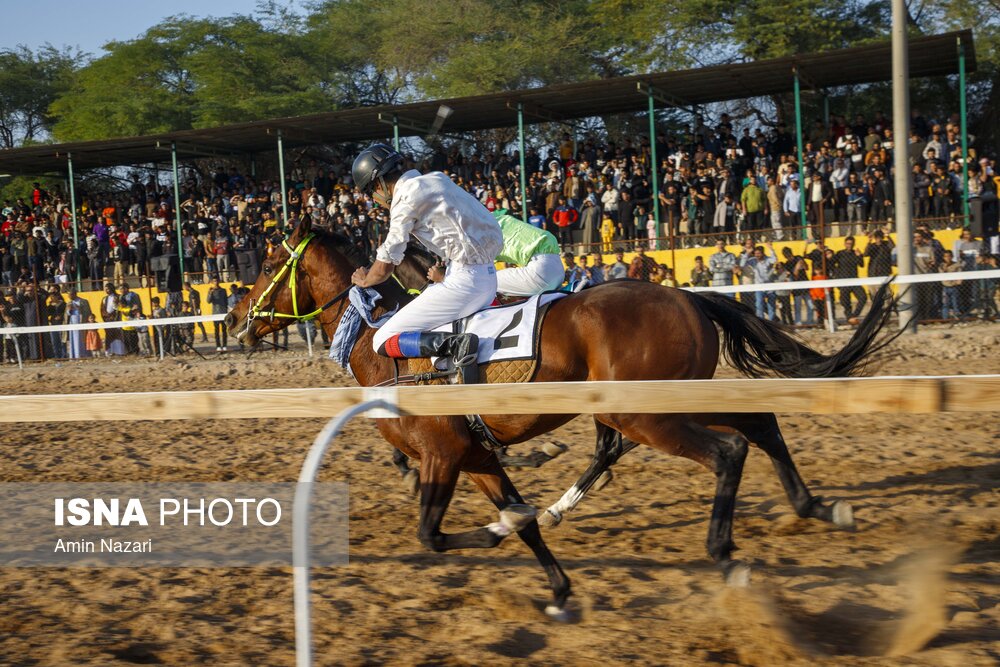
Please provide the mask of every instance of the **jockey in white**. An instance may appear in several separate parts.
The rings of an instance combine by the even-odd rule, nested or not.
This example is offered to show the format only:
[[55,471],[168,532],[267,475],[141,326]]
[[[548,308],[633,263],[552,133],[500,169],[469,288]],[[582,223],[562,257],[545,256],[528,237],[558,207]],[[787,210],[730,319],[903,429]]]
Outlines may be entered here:
[[386,281],[402,261],[410,234],[449,263],[443,281],[430,286],[375,331],[373,346],[378,354],[396,358],[450,356],[462,373],[464,382],[469,385],[478,381],[478,338],[472,334],[453,334],[429,331],[439,326],[470,315],[490,305],[497,291],[497,278],[494,259],[502,250],[503,238],[499,224],[482,204],[440,171],[422,175],[416,170],[403,171],[403,158],[389,146],[376,144],[363,151],[354,162],[352,170],[355,186],[390,211],[390,224],[385,242],[377,249],[376,260],[370,268],[357,268],[351,282],[361,287],[370,287]]

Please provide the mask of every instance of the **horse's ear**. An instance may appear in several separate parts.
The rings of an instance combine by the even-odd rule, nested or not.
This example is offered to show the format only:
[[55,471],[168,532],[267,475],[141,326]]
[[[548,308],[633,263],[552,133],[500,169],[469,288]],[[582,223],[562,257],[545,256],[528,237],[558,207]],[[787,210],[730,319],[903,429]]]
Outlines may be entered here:
[[311,216],[306,215],[299,219],[295,229],[291,230],[289,241],[293,246],[299,242],[311,231],[312,223]]

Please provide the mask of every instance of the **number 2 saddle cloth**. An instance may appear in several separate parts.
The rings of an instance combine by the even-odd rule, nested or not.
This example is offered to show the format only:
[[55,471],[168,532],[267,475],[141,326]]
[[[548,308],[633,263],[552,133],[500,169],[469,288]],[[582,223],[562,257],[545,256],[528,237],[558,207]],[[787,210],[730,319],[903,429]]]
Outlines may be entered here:
[[[537,365],[541,325],[548,307],[557,300],[569,294],[565,292],[547,292],[515,303],[491,307],[460,320],[439,327],[434,331],[454,333],[473,333],[479,337],[478,360],[480,367],[480,383],[487,384],[528,382],[534,377]],[[446,358],[412,359],[407,360],[409,372],[414,375],[453,370],[451,360]],[[453,374],[447,377],[424,380],[418,384],[433,384],[460,383],[460,374]]]

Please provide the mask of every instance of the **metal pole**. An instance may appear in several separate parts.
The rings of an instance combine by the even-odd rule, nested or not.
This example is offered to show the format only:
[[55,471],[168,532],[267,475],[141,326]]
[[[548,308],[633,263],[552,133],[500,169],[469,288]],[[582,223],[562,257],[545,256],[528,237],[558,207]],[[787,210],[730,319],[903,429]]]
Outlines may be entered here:
[[794,76],[794,96],[796,129],[798,160],[798,170],[800,198],[800,217],[803,239],[807,238],[808,228],[806,209],[806,189],[804,165],[804,159],[805,161],[802,128],[802,122],[799,73],[797,68],[793,68]]
[[172,167],[175,202],[175,219],[177,239],[177,248],[179,267],[182,282],[184,281],[185,270],[184,261],[182,232],[181,227],[179,182],[177,160],[176,143],[171,143]]
[[970,227],[970,219],[969,180],[967,116],[965,57],[964,47],[961,37],[957,38],[958,48],[959,72],[960,114],[962,151],[962,170],[961,174],[963,194],[963,213],[964,219],[963,228]]
[[72,159],[71,154],[67,154],[68,173],[70,201],[73,231],[75,265],[76,263],[77,290],[82,292],[82,277],[80,264],[82,260],[80,254],[78,238],[78,225],[76,209],[74,178]]
[[651,169],[650,168],[652,189],[653,195],[653,207],[654,217],[656,224],[656,236],[659,237],[661,232],[660,223],[659,188],[658,170],[656,150],[655,123],[655,102],[651,89],[648,94],[648,109],[649,121]]
[[293,500],[293,592],[296,662],[296,667],[312,667],[311,612],[309,562],[309,510],[313,487],[322,458],[334,439],[351,419],[370,410],[380,410],[386,412],[383,417],[399,416],[399,407],[385,400],[376,399],[365,401],[343,411],[328,422],[314,440],[301,469]]
[[823,112],[824,126],[829,134],[830,128],[830,121],[829,100],[828,96],[824,93],[822,97],[823,101]]
[[526,168],[525,145],[523,114],[523,107],[522,103],[518,103],[518,134],[520,166],[521,203],[522,213],[522,220],[527,223],[529,215]]
[[250,156],[250,160],[251,176],[256,180],[256,163],[255,154],[251,153]]
[[[892,57],[894,160],[894,199],[897,240],[897,259],[899,275],[911,275],[913,271],[911,187],[911,175],[906,147],[909,136],[909,72],[905,0],[892,0]],[[917,324],[915,308],[916,300],[914,290],[903,289],[899,304],[900,329],[915,334]]]
[[282,219],[280,226],[280,231],[284,232],[287,225],[288,216],[287,207],[287,200],[286,181],[283,154],[283,143],[281,130],[277,130],[277,135],[278,153],[281,189]]
[[398,116],[394,113],[392,118],[393,126],[393,139],[394,149],[398,152],[400,148],[399,137],[399,133]]

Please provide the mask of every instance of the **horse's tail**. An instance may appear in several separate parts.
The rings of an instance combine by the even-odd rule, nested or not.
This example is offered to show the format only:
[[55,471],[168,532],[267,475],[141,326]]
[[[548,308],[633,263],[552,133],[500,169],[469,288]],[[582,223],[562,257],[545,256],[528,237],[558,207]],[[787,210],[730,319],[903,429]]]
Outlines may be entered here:
[[825,355],[807,346],[782,325],[757,317],[754,309],[726,295],[708,292],[692,293],[695,302],[708,317],[724,331],[723,353],[726,360],[743,374],[750,377],[776,376],[794,378],[815,378],[847,376],[861,372],[873,355],[894,340],[900,332],[888,333],[880,338],[879,334],[889,321],[896,305],[890,291],[890,283],[886,281],[872,298],[871,308],[848,342],[838,353]]

